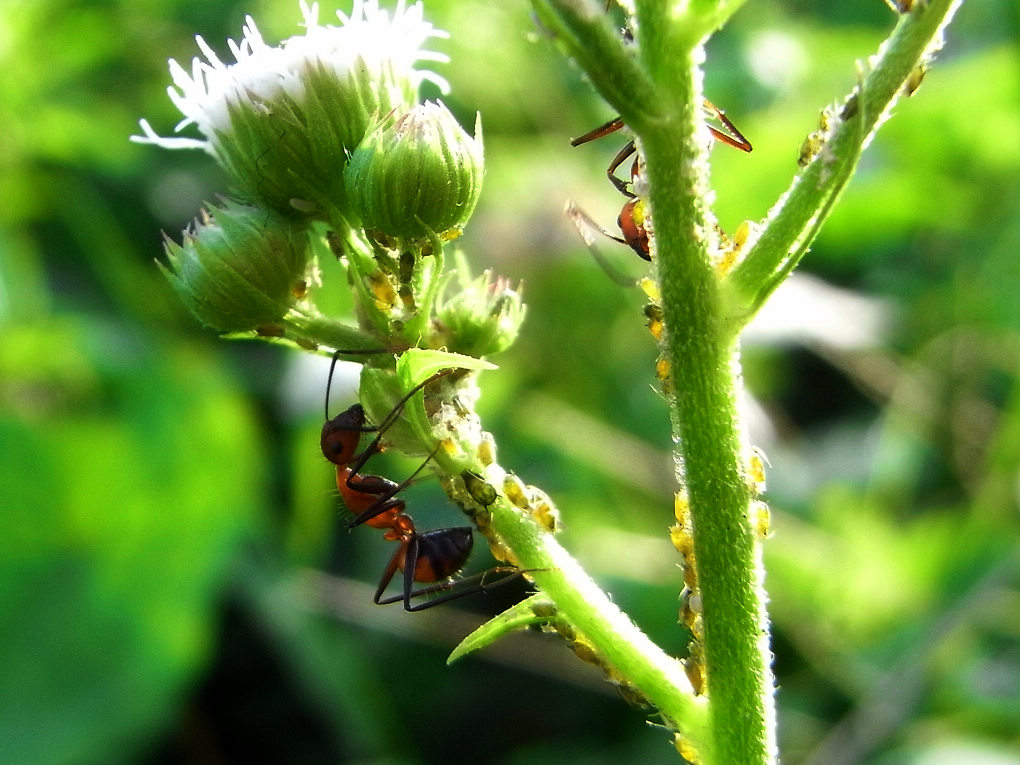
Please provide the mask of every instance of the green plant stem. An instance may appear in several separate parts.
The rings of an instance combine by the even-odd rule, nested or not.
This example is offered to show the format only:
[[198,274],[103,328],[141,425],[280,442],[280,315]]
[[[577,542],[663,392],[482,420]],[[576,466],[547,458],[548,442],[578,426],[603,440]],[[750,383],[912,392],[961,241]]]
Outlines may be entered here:
[[651,118],[657,115],[660,102],[659,94],[650,82],[644,69],[637,64],[632,53],[604,11],[603,4],[592,0],[531,0],[540,24],[560,42],[581,67],[603,98],[617,110],[628,124],[643,118]]
[[860,84],[854,109],[846,110],[822,149],[804,171],[795,178],[790,188],[768,215],[763,232],[728,278],[733,333],[738,332],[757,312],[769,296],[793,269],[803,255],[852,174],[861,151],[887,116],[915,69],[927,61],[941,45],[941,33],[963,0],[917,0],[912,11],[902,15],[895,29],[873,58]]
[[[655,235],[657,264],[674,400],[673,418],[692,515],[698,580],[702,595],[705,636],[704,644],[716,762],[758,763],[771,761],[772,680],[761,632],[766,622],[759,556],[748,519],[750,493],[743,477],[742,442],[737,409],[737,346],[722,330],[717,277],[709,260],[702,194],[677,168],[693,167],[692,156],[705,152],[694,140],[695,110],[687,108],[685,136],[678,142],[677,130],[648,131],[642,137]],[[686,103],[698,103],[698,90],[688,76],[691,94]]]
[[656,645],[617,607],[552,535],[545,531],[502,498],[491,507],[491,528],[503,544],[514,551],[521,568],[534,570],[532,576],[543,594],[554,602],[559,616],[565,619],[591,643],[600,659],[608,663],[658,709],[667,725],[675,729],[700,751],[709,744],[706,728],[706,706],[704,700],[695,697],[680,663]]
[[637,128],[643,151],[654,242],[654,256],[662,298],[666,351],[671,371],[674,432],[679,444],[679,477],[687,491],[692,516],[697,575],[703,605],[705,665],[713,740],[710,761],[721,763],[768,763],[776,760],[775,713],[760,546],[748,520],[750,490],[744,474],[744,443],[737,403],[739,371],[737,342],[725,329],[718,277],[710,256],[715,237],[707,201],[709,197],[707,144],[700,111],[702,96],[700,62],[703,55],[701,47],[682,47],[687,33],[682,22],[659,15],[653,4],[637,3],[642,59],[675,108],[673,120]]
[[612,75],[592,72],[583,49],[586,37],[579,25],[597,23],[566,12],[567,2],[548,2],[572,33],[561,37],[605,98],[619,110],[637,138],[643,156],[653,240],[653,260],[657,265],[665,327],[666,353],[671,365],[673,427],[679,444],[680,479],[687,489],[693,521],[695,554],[703,607],[705,667],[710,701],[709,740],[695,747],[705,763],[766,763],[776,761],[775,717],[760,550],[748,519],[750,490],[744,477],[743,442],[737,407],[738,370],[736,341],[723,320],[719,280],[710,257],[716,239],[706,201],[709,197],[706,131],[701,119],[700,43],[726,13],[724,6],[714,5],[703,14],[672,15],[666,4],[653,0],[638,0],[636,10],[641,86],[650,77],[657,102],[653,105],[628,103],[613,89],[602,86]]

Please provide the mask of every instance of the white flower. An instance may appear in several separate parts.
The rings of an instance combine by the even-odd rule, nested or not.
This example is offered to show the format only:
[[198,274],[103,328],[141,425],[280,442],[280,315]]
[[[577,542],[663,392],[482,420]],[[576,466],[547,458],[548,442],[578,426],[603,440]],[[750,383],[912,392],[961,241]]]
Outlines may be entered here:
[[173,83],[167,94],[185,117],[173,130],[176,134],[194,123],[205,139],[159,136],[145,119],[139,120],[144,136],[130,136],[133,142],[155,144],[167,149],[202,148],[216,155],[217,142],[231,130],[230,106],[247,105],[263,112],[284,95],[302,104],[306,95],[304,80],[311,67],[321,67],[343,81],[368,74],[386,90],[384,100],[398,104],[411,94],[413,104],[420,83],[427,80],[435,83],[446,94],[449,84],[434,72],[413,69],[417,61],[447,62],[446,55],[421,49],[427,38],[449,36],[424,20],[421,1],[408,7],[400,0],[392,15],[379,8],[378,0],[356,0],[350,16],[336,12],[342,26],[318,24],[318,4],[300,1],[306,33],[284,40],[278,48],[265,43],[252,17],[247,15],[241,42],[227,41],[236,63],[224,64],[200,35],[195,38],[206,60],[194,57],[190,74],[174,59],[168,60]]

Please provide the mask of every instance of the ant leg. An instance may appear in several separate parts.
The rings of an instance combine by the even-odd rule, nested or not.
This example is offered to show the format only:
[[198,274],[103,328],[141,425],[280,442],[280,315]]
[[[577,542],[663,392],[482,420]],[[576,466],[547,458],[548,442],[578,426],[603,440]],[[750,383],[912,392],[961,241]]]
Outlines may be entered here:
[[[379,426],[366,424],[364,408],[359,404],[355,404],[331,419],[329,417],[329,394],[336,362],[340,354],[347,351],[337,351],[334,355],[327,384],[326,399],[326,418],[320,436],[320,447],[325,458],[338,466],[354,463],[353,472],[358,473],[372,455],[381,450],[380,444],[383,432],[390,427],[402,410],[407,401],[421,387],[438,378],[453,372],[454,370],[445,370],[429,378],[406,395],[387,416]],[[376,439],[361,452],[356,454],[363,433],[377,433]]]
[[[472,527],[455,527],[407,535],[405,546],[396,553],[388,566],[375,597],[375,602],[381,605],[402,602],[405,610],[411,612],[419,611],[469,595],[485,591],[509,582],[526,572],[509,567],[496,567],[460,580],[449,579],[462,568],[473,546]],[[404,571],[402,593],[387,597],[381,596],[401,563]],[[413,598],[445,591],[444,595],[417,604],[412,603]],[[485,577],[494,572],[507,572],[511,573],[492,582],[485,582]],[[428,585],[416,589],[415,584],[420,581]]]
[[624,125],[623,121],[621,117],[617,117],[598,127],[582,136],[575,139],[571,140],[571,146],[575,147],[593,141],[617,131],[621,129]]
[[[753,148],[747,139],[738,133],[739,138],[730,136],[730,135],[711,126],[708,126],[711,133],[715,139],[725,144],[743,151],[750,153]],[[732,123],[729,124],[732,128]]]
[[407,551],[406,544],[402,544],[394,553],[387,565],[385,570],[379,581],[374,598],[374,603],[379,604],[388,604],[400,600],[400,597],[383,599],[382,596],[403,561]]
[[[438,444],[436,448],[412,474],[399,484],[393,482],[379,476],[361,476],[354,472],[352,468],[342,468],[340,469],[350,471],[342,481],[351,491],[363,494],[377,496],[371,505],[363,510],[348,524],[348,528],[354,528],[399,505],[404,505],[403,501],[394,499],[397,494],[411,484],[432,458],[438,450]],[[349,497],[341,488],[341,492],[347,500]],[[340,470],[338,470],[338,489],[340,482]]]
[[[712,117],[720,122],[728,133],[713,127],[709,126],[710,131],[716,139],[733,147],[746,152],[751,152],[753,147],[746,137],[739,130],[725,115],[724,111],[720,109],[707,99],[703,99],[703,107]],[[579,146],[620,130],[624,125],[622,118],[618,117],[571,141],[572,146]]]
[[391,427],[402,412],[408,401],[421,390],[429,384],[456,371],[454,368],[440,371],[418,384],[402,397],[382,421],[373,429],[377,434],[371,443],[353,460],[352,469],[353,474],[359,472],[371,456],[381,450],[381,442],[386,430]]
[[[381,605],[403,600],[405,610],[409,612],[418,612],[467,596],[490,590],[508,583],[528,572],[508,567],[495,567],[463,579],[448,581],[410,591],[402,595],[378,601]],[[413,604],[410,601],[414,598],[446,590],[450,590],[445,595]],[[485,582],[484,577],[493,573],[508,572],[512,572],[491,582]],[[477,579],[484,580],[467,587],[460,586]]]
[[[404,510],[405,502],[395,496],[408,482],[399,485],[383,477],[371,475],[366,476],[344,473],[350,469],[343,467],[338,469],[337,482],[345,507],[356,516],[348,525],[349,530],[364,523],[376,528],[391,528],[394,516]],[[385,514],[385,518],[374,520]]]
[[[392,557],[380,582],[374,600],[376,604],[384,605],[402,601],[406,611],[422,610],[421,606],[412,606],[411,599],[420,595],[450,589],[454,584],[448,579],[463,567],[473,547],[473,531],[471,527],[457,527],[433,530],[418,535],[409,520],[401,536],[402,545]],[[404,571],[401,593],[384,598],[383,594],[398,567]],[[435,583],[416,591],[415,582]],[[442,602],[451,599],[447,596]]]
[[[635,198],[636,196],[629,187],[631,182],[620,179],[615,173],[619,166],[628,158],[636,153],[636,146],[634,140],[630,140],[616,156],[607,168],[607,175],[610,181],[617,189],[620,193],[629,198]],[[636,174],[637,162],[632,169],[632,178]]]
[[409,400],[419,391],[428,385],[437,380],[450,375],[457,371],[455,368],[450,368],[439,371],[416,385],[406,394],[401,398],[377,428],[384,430],[391,426],[400,415]]
[[341,355],[365,353],[384,353],[399,349],[388,348],[365,350],[348,350],[338,349],[333,353],[327,383],[325,401],[325,418],[320,437],[320,445],[324,458],[338,465],[346,464],[353,460],[363,433],[377,431],[376,427],[365,423],[364,410],[360,404],[355,404],[333,418],[329,417],[329,407],[331,387],[336,365]]
[[[360,404],[355,404],[334,417],[329,417],[329,393],[333,385],[333,375],[337,368],[337,362],[344,353],[361,353],[361,351],[346,351],[338,349],[333,355],[333,360],[329,364],[329,375],[326,379],[325,390],[325,418],[319,438],[319,447],[322,451],[322,456],[336,465],[345,465],[355,458],[355,454],[361,441],[362,433],[375,432],[375,426],[365,424],[365,411]],[[362,353],[383,353],[391,349],[364,351]]]
[[618,269],[609,261],[605,257],[596,245],[597,241],[592,231],[595,231],[608,238],[623,244],[628,244],[626,240],[613,234],[597,223],[586,213],[572,202],[568,202],[566,211],[589,251],[598,264],[614,283],[624,287],[634,287],[638,281],[637,277],[632,277]]
[[[591,246],[595,244],[596,240],[591,234],[591,230],[597,231],[604,236],[621,244],[628,244],[626,240],[613,234],[595,221],[586,213],[572,202],[567,203],[566,212],[577,229],[586,245]],[[633,286],[634,280],[625,281],[625,286]]]
[[336,365],[341,356],[346,355],[365,355],[391,353],[401,352],[407,348],[395,346],[393,347],[374,349],[336,349],[332,355],[329,373],[327,380],[326,398],[325,399],[326,406],[325,419],[329,422],[329,398],[332,380]]
[[716,139],[730,146],[749,153],[754,149],[748,140],[725,115],[724,111],[720,109],[707,99],[703,99],[703,107],[710,115],[721,123],[729,133],[723,132],[709,125],[709,130]]

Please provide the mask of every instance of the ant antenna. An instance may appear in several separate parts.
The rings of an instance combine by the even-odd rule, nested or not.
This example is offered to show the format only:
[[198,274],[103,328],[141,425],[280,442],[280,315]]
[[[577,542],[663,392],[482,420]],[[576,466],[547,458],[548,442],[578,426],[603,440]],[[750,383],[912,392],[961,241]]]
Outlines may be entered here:
[[596,262],[613,282],[624,287],[635,287],[638,283],[638,279],[628,275],[613,265],[596,246],[596,238],[592,233],[596,231],[608,238],[623,244],[628,244],[627,240],[613,234],[600,225],[572,201],[567,202],[566,213],[581,236],[590,253]]
[[325,419],[329,422],[329,400],[332,380],[337,362],[339,361],[341,356],[348,355],[367,355],[393,353],[398,353],[408,349],[402,346],[391,346],[391,347],[372,349],[337,349],[333,352],[331,360],[327,383],[325,403]]
[[[374,429],[378,434],[367,451],[374,450],[379,444],[386,430],[390,428],[400,415],[408,402],[421,390],[437,380],[450,375],[457,371],[454,367],[437,372],[416,385],[398,401],[382,421]],[[365,462],[361,462],[355,469],[359,469]]]

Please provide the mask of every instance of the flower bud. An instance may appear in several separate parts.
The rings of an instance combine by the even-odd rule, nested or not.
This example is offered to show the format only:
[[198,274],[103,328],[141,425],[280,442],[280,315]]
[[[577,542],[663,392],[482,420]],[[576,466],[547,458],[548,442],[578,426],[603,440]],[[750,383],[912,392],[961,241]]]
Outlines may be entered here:
[[475,139],[465,132],[443,103],[425,102],[400,117],[391,125],[371,131],[354,152],[344,174],[345,185],[352,205],[367,230],[400,240],[422,240],[437,235],[445,239],[454,238],[473,213],[481,188],[483,164],[480,118],[476,120]]
[[283,317],[294,303],[311,252],[305,228],[266,210],[229,202],[221,207],[211,207],[190,230],[185,231],[181,246],[167,238],[164,243],[171,267],[162,269],[189,310],[204,324],[222,332],[243,331],[274,323]]
[[337,12],[341,25],[318,24],[318,3],[302,4],[305,32],[275,46],[265,43],[252,17],[247,18],[241,42],[227,41],[237,63],[225,64],[200,36],[197,40],[205,60],[194,58],[190,72],[172,59],[169,67],[174,83],[168,94],[184,116],[176,132],[194,124],[203,138],[160,137],[144,119],[140,123],[144,134],[131,139],[170,148],[202,148],[214,156],[226,170],[239,194],[288,216],[315,215],[334,210],[349,215],[341,171],[348,156],[380,116],[404,111],[415,103],[421,82],[431,80],[445,91],[446,82],[432,72],[414,68],[417,61],[446,61],[443,55],[422,49],[427,38],[447,36],[424,20],[420,1],[408,7],[402,1],[393,12],[380,9],[378,0],[358,0],[350,16]]
[[525,309],[519,289],[515,290],[505,278],[498,277],[491,281],[491,271],[486,271],[479,279],[460,285],[460,290],[447,301],[438,307],[440,326],[446,337],[446,347],[451,351],[478,358],[505,350],[515,341],[525,314]]

